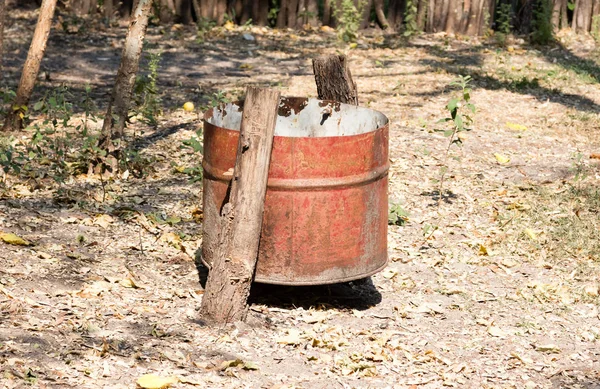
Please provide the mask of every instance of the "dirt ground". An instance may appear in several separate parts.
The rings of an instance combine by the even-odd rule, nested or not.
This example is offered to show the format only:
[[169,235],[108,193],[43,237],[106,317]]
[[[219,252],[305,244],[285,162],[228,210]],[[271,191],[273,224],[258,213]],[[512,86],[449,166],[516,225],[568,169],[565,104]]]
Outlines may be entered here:
[[[32,246],[0,245],[0,386],[7,388],[134,388],[139,377],[149,373],[179,379],[172,388],[600,388],[600,323],[598,290],[600,277],[600,105],[599,76],[593,41],[562,33],[553,47],[529,47],[519,38],[500,48],[492,37],[483,41],[436,35],[408,39],[368,31],[355,48],[337,46],[335,34],[328,31],[296,32],[247,27],[213,29],[199,41],[195,28],[176,26],[150,26],[148,50],[162,53],[157,83],[164,110],[156,129],[136,122],[128,134],[151,161],[143,178],[123,177],[106,182],[93,175],[74,175],[60,186],[49,179],[34,180],[5,175],[0,190],[0,230],[28,239]],[[250,321],[225,328],[205,327],[198,314],[205,270],[193,260],[201,242],[201,184],[178,172],[198,165],[200,157],[181,143],[202,126],[198,112],[186,113],[180,107],[189,100],[202,109],[219,90],[229,99],[240,97],[247,85],[273,86],[288,96],[316,96],[310,58],[335,51],[347,54],[362,104],[385,113],[390,118],[390,201],[408,212],[406,224],[389,226],[389,267],[365,282],[319,287],[256,286],[253,291]],[[97,22],[63,16],[52,31],[35,100],[62,83],[69,87],[76,103],[89,83],[99,113],[105,107],[118,65],[125,27],[107,29]],[[441,199],[439,179],[449,143],[438,121],[446,116],[444,108],[457,89],[448,85],[460,75],[473,76],[471,98],[476,107],[475,124],[460,147],[451,146]],[[8,25],[3,83],[14,88],[36,22],[34,13],[15,10]]]

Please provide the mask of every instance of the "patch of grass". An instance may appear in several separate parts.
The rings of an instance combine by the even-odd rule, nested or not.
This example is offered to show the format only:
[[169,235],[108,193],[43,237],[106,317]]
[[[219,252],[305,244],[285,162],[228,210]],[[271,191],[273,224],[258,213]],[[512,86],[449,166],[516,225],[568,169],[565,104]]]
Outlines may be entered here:
[[[582,181],[573,182],[556,188],[536,186],[525,194],[525,198],[517,202],[518,206],[510,207],[496,219],[508,236],[500,245],[504,251],[516,251],[519,255],[533,259],[540,259],[557,266],[566,263],[574,264],[575,270],[582,266],[586,267],[586,271],[577,271],[584,279],[595,280],[600,276],[600,189],[595,183]],[[581,168],[576,166],[573,171],[576,176],[581,176]],[[573,266],[569,269],[573,272]]]

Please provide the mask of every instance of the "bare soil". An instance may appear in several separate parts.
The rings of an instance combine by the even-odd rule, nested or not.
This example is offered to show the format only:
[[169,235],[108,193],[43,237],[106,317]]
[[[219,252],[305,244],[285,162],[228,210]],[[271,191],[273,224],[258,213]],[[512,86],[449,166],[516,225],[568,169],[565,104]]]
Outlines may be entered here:
[[[28,247],[0,243],[0,386],[7,388],[133,388],[140,376],[150,373],[180,379],[172,387],[245,388],[600,388],[600,324],[598,291],[600,272],[600,166],[594,156],[600,153],[600,70],[592,41],[562,33],[553,47],[530,47],[517,38],[502,48],[490,40],[467,40],[440,35],[405,38],[368,31],[354,49],[337,46],[335,34],[325,31],[278,31],[254,27],[218,28],[206,33],[201,43],[194,28],[177,26],[150,26],[148,50],[162,52],[158,82],[164,112],[156,128],[135,122],[128,136],[152,163],[144,167],[145,177],[120,177],[107,182],[96,175],[76,174],[60,186],[51,180],[6,176],[0,189],[0,228],[33,242]],[[200,156],[181,144],[201,127],[199,112],[185,113],[180,107],[188,100],[203,108],[219,90],[229,99],[241,97],[247,85],[280,87],[283,95],[316,96],[310,58],[338,51],[347,54],[362,105],[384,112],[391,121],[390,199],[409,213],[407,224],[389,226],[389,268],[365,281],[324,287],[282,287],[258,285],[253,290],[250,321],[223,328],[206,327],[198,314],[206,271],[194,259],[201,242],[201,184],[178,172],[198,165]],[[52,32],[35,100],[62,83],[69,86],[79,116],[85,84],[89,84],[100,115],[118,67],[125,26],[106,28],[96,21],[62,16]],[[458,91],[448,85],[459,75],[472,75],[472,101],[477,106],[476,121],[461,147],[452,146],[446,159],[448,144],[438,120],[446,116],[445,105]],[[14,88],[36,20],[33,12],[14,11],[6,33],[7,51],[2,83]],[[440,197],[440,167],[449,164]],[[31,131],[16,136],[31,137]]]

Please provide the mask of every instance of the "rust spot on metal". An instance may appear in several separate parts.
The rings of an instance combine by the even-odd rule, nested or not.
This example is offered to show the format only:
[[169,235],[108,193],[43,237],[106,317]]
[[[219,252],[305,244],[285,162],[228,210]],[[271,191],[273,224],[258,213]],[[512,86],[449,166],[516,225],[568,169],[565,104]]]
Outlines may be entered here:
[[333,110],[337,112],[341,111],[340,110],[340,104],[343,104],[341,103],[336,101],[330,100],[322,100],[319,102],[319,106],[322,107],[332,107]]
[[307,106],[308,99],[304,98],[290,98],[282,97],[280,103],[278,113],[279,116],[288,117],[294,114],[298,114]]

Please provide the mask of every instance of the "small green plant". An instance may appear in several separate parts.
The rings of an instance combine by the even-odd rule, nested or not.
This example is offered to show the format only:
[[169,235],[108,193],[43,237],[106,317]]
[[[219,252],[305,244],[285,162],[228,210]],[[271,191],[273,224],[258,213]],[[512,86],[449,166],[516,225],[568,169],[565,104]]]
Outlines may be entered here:
[[533,30],[532,37],[532,42],[541,45],[545,45],[549,43],[553,40],[552,13],[552,3],[548,0],[540,0],[537,7],[534,10]]
[[583,181],[587,177],[589,173],[589,169],[585,162],[584,154],[578,151],[571,156],[572,164],[571,168],[569,169],[573,174],[573,182]]
[[216,26],[216,21],[202,17],[198,19],[197,24],[198,29],[197,32],[197,37],[196,39],[197,43],[201,43],[205,42],[208,37],[210,33]]
[[134,100],[138,108],[138,113],[142,116],[144,123],[156,127],[158,123],[157,118],[162,114],[161,99],[157,89],[157,83],[159,68],[161,53],[156,51],[155,53],[149,53],[149,60],[147,66],[147,75],[138,75],[134,88]]
[[[94,163],[106,156],[105,151],[98,147],[98,135],[90,130],[90,122],[98,121],[95,114],[96,109],[91,94],[91,87],[87,84],[85,91],[78,108],[83,109],[83,114],[78,121],[74,119],[73,95],[68,88],[62,86],[49,91],[38,101],[34,103],[31,112],[41,118],[25,130],[31,134],[30,139],[17,139],[10,137],[0,137],[0,166],[5,174],[13,174],[26,178],[38,179],[49,177],[59,184],[64,183],[70,175],[90,172]],[[122,162],[124,169],[128,169],[133,174],[139,176],[143,167],[147,165],[146,161],[139,153],[125,148]]]
[[407,0],[406,4],[406,8],[404,22],[404,31],[403,35],[406,37],[410,37],[415,35],[419,32],[419,28],[417,22],[417,0]]
[[0,89],[0,116],[3,117],[9,112],[8,107],[12,108],[12,104],[16,96],[16,94],[13,90],[6,88],[2,89]]
[[497,17],[496,26],[497,32],[495,35],[497,41],[499,45],[504,46],[506,45],[507,39],[510,34],[512,30],[512,5],[509,3],[502,3],[498,5],[497,13]]
[[400,203],[394,203],[390,205],[388,216],[388,224],[391,225],[403,226],[407,223],[409,219],[409,215],[407,211],[402,207]]
[[451,147],[455,144],[460,145],[462,142],[460,134],[471,130],[470,126],[473,124],[473,116],[476,111],[475,105],[471,103],[471,89],[469,85],[472,79],[471,76],[461,76],[450,84],[450,86],[455,86],[460,88],[460,95],[451,99],[445,107],[448,112],[449,116],[439,121],[441,123],[448,123],[450,128],[443,130],[438,130],[443,132],[444,136],[448,138],[448,145],[445,152],[444,161],[441,167],[438,191],[438,207],[442,199],[444,191],[443,186],[445,176],[448,170],[448,161]]
[[367,0],[358,0],[357,4],[352,0],[342,0],[339,3],[335,2],[332,3],[333,7],[333,13],[338,25],[338,38],[341,42],[348,43],[356,42],[358,36],[358,32],[362,19],[363,12],[367,4]]
[[596,46],[600,46],[600,15],[596,15],[592,17],[592,22],[591,29],[590,33],[594,40]]
[[[183,141],[183,145],[192,149],[194,153],[201,155],[204,153],[202,138],[203,140],[203,133],[202,129],[199,129],[194,136],[190,138]],[[202,167],[200,163],[199,163],[191,167],[186,167],[182,169],[177,169],[177,171],[189,176],[191,182],[197,182],[202,180],[203,176],[203,171]]]

